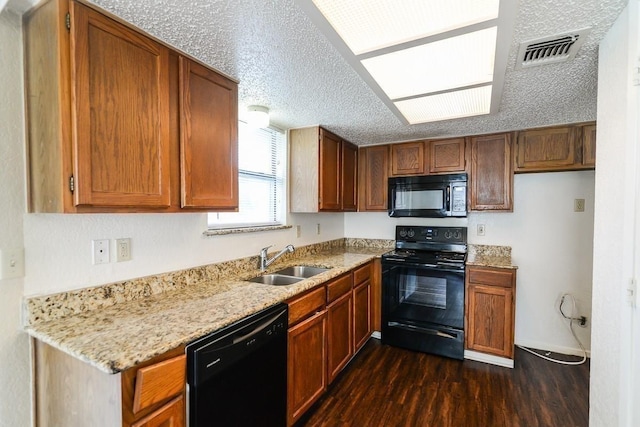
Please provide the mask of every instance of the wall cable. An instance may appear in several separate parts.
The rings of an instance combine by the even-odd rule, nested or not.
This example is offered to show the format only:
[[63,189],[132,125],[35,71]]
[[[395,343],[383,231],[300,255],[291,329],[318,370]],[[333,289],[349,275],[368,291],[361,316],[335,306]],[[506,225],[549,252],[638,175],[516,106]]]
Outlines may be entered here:
[[[577,312],[575,298],[570,294],[563,294],[560,301],[559,310],[562,316],[569,321],[569,328],[574,338],[578,344],[583,354],[581,361],[565,361],[552,358],[548,356],[536,352],[528,348],[518,345],[516,346],[519,348],[545,360],[564,365],[580,365],[586,362],[587,356],[585,348],[577,336],[573,328],[573,322],[578,321],[582,323],[585,321],[585,317],[574,317],[576,310]],[[562,311],[566,296],[570,298],[572,302],[572,307],[571,314],[568,316]]]

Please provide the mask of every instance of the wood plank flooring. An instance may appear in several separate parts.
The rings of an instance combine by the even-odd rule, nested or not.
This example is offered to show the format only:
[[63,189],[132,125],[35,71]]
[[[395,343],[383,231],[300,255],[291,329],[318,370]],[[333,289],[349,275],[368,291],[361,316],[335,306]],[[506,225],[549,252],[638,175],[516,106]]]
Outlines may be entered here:
[[371,339],[368,343],[330,387],[328,391],[300,422],[300,426],[314,427],[323,426],[405,426],[462,427],[588,427],[588,405],[589,365],[567,366],[545,361],[516,348],[515,369],[509,369],[467,360],[463,362],[382,345],[377,339]]

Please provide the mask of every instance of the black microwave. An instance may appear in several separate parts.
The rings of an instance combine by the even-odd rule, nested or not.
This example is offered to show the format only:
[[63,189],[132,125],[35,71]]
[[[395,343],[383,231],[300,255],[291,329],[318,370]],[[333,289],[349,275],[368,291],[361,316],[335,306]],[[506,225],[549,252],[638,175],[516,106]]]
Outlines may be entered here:
[[467,173],[457,174],[402,177],[388,178],[388,213],[390,217],[467,217]]

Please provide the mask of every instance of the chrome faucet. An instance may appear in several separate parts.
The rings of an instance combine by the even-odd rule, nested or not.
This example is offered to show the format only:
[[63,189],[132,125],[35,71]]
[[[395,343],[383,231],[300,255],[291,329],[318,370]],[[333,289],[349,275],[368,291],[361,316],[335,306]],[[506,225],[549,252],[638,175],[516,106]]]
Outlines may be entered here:
[[289,244],[281,251],[270,259],[268,257],[267,251],[272,245],[266,247],[261,249],[260,256],[260,270],[265,271],[267,267],[279,258],[286,253],[292,253],[296,250],[293,245]]

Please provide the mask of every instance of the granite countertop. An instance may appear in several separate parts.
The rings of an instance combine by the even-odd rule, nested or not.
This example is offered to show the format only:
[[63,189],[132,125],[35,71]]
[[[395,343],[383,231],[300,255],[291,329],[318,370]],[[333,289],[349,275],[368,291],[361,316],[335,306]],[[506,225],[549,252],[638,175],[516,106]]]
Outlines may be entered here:
[[[269,268],[268,273],[292,265],[330,266],[330,270],[292,285],[276,286],[253,283],[246,280],[261,273],[256,269],[250,271],[240,269],[236,274],[222,275],[219,279],[207,280],[135,299],[61,316],[48,318],[39,313],[39,318],[30,313],[32,321],[25,329],[32,336],[107,373],[116,373],[217,330],[242,318],[325,282],[369,261],[387,251],[387,247],[362,247],[344,246],[307,254],[287,260],[285,256]],[[31,303],[31,312],[44,309],[40,307],[34,308],[39,302],[26,301],[27,309]],[[39,301],[51,305],[50,298],[41,297]],[[63,294],[61,300],[72,299]]]
[[512,264],[511,253],[511,246],[478,245],[470,244],[468,247],[468,251],[466,264],[468,265],[492,267],[500,268],[517,269],[517,266]]

